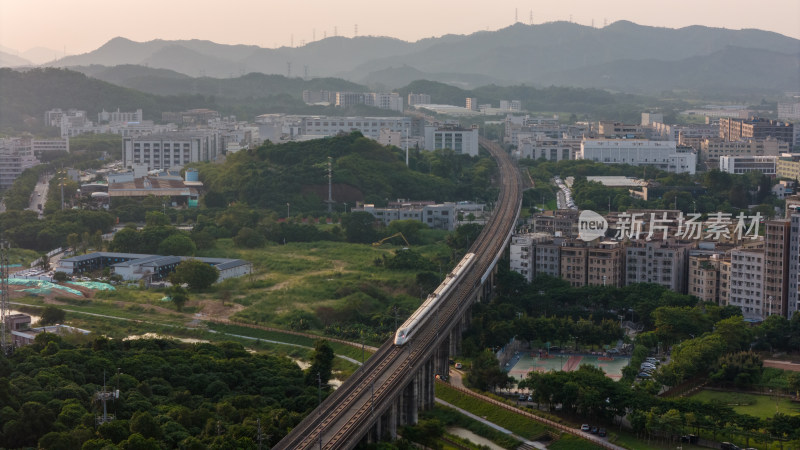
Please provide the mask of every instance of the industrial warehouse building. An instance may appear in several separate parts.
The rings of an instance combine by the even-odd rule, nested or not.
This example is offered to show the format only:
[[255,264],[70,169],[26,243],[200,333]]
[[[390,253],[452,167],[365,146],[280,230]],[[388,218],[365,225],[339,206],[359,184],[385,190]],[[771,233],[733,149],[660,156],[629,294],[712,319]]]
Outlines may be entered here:
[[219,271],[217,282],[245,275],[252,272],[252,263],[238,259],[214,258],[196,258],[180,256],[168,256],[141,254],[104,252],[96,252],[60,260],[57,271],[75,275],[101,270],[106,267],[110,267],[114,274],[118,274],[125,280],[134,281],[143,280],[154,282],[165,280],[175,269],[180,262],[189,259],[196,259],[216,267]]

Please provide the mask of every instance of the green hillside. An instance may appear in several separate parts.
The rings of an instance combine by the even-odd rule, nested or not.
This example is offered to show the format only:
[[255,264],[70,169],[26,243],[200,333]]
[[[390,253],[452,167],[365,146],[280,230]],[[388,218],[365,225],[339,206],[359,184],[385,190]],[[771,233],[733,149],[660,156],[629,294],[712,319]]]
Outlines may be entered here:
[[234,201],[243,202],[253,207],[270,209],[278,212],[285,211],[287,201],[291,203],[293,210],[318,213],[326,210],[323,200],[327,198],[326,158],[332,157],[334,200],[340,203],[362,201],[379,204],[399,198],[419,200],[452,201],[480,198],[491,199],[494,194],[488,190],[494,164],[491,160],[475,158],[450,152],[423,152],[416,150],[410,152],[409,168],[405,166],[403,150],[392,147],[384,147],[356,132],[324,139],[275,145],[268,143],[253,151],[241,151],[229,156],[224,165],[208,163],[199,165],[200,176],[209,192],[206,203],[224,205]]

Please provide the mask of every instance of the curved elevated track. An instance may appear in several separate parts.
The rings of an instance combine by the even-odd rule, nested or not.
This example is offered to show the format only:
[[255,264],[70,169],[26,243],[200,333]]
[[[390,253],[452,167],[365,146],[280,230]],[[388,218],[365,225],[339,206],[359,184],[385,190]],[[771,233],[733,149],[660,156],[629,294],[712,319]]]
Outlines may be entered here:
[[[500,192],[495,210],[481,234],[469,251],[475,254],[475,262],[456,289],[441,302],[435,314],[428,318],[407,344],[397,347],[389,340],[355,373],[349,378],[316,409],[276,445],[273,449],[327,449],[352,448],[361,440],[399,398],[404,395],[404,391],[419,373],[433,378],[430,361],[453,327],[459,323],[494,268],[510,239],[521,207],[521,180],[517,169],[506,152],[498,144],[481,138],[481,145],[490,152],[498,163]],[[433,379],[423,387],[429,389],[432,400]],[[415,422],[415,413],[405,422]]]

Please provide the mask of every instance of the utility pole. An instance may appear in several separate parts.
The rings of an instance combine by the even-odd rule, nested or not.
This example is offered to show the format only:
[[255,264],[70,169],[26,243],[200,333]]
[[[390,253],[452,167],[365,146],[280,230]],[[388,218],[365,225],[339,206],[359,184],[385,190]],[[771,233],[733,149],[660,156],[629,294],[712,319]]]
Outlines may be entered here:
[[321,376],[320,372],[317,373],[318,389],[318,406],[321,405]]
[[257,422],[257,432],[258,450],[262,450],[262,439],[263,441],[262,430],[260,420],[258,417]]
[[6,355],[10,354],[11,342],[9,338],[10,332],[8,328],[7,319],[10,311],[9,306],[8,283],[8,245],[7,241],[0,239],[0,352]]
[[406,165],[408,168],[409,164],[409,151],[408,147],[409,131],[407,126],[405,130],[406,132],[405,147]]

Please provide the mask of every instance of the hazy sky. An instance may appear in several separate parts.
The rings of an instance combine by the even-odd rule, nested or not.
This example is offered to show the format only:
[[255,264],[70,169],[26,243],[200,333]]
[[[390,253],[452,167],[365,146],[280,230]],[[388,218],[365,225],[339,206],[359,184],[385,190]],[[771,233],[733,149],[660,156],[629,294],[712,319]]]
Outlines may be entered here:
[[73,54],[84,53],[95,49],[114,37],[121,36],[137,41],[159,39],[200,39],[229,44],[250,44],[266,47],[294,46],[333,35],[352,37],[357,24],[359,36],[372,35],[390,36],[409,41],[446,34],[467,34],[481,30],[494,30],[514,24],[515,9],[519,22],[535,24],[561,20],[602,27],[605,21],[629,20],[640,24],[676,28],[691,25],[702,25],[735,29],[758,27],[800,39],[800,0],[669,0],[665,1],[633,0],[559,0],[553,1],[491,0],[396,0],[235,0],[219,1],[197,0],[138,0],[125,2],[102,0],[0,0],[0,46],[22,52],[39,46]]

